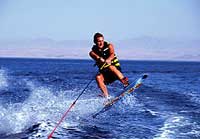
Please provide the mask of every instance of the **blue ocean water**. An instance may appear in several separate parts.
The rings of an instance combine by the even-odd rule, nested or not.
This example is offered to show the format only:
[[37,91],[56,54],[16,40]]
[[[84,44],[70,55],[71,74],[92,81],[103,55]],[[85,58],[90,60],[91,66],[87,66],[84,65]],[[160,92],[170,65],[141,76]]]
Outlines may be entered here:
[[[142,139],[175,139],[179,138],[192,139],[200,139],[200,62],[178,62],[156,61],[121,61],[122,68],[124,75],[128,76],[130,81],[133,81],[143,73],[148,73],[149,77],[141,87],[133,94],[125,97],[115,105],[108,111],[100,115],[95,120],[91,116],[101,108],[104,100],[97,96],[100,92],[96,84],[95,80],[91,83],[61,124],[54,133],[53,137],[59,139],[74,138],[81,139],[85,138],[100,139],[108,138],[109,139]],[[46,139],[62,116],[76,98],[83,90],[90,80],[92,80],[97,72],[97,68],[93,66],[93,61],[89,60],[67,60],[45,59],[22,59],[0,58],[0,138],[5,139],[33,139],[37,138]],[[110,94],[114,96],[116,92],[122,91],[122,84],[118,81],[108,86]]]

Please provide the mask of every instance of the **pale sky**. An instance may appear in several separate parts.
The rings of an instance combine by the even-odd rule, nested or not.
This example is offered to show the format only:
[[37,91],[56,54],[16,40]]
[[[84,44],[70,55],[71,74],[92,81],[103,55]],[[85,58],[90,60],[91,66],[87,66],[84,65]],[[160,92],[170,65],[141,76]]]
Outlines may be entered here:
[[0,0],[0,40],[18,40],[38,38],[50,38],[56,40],[90,40],[95,32],[101,32],[109,38],[117,40],[143,36],[159,37],[185,39],[183,38],[196,39],[200,39],[200,0],[97,0],[24,0]]

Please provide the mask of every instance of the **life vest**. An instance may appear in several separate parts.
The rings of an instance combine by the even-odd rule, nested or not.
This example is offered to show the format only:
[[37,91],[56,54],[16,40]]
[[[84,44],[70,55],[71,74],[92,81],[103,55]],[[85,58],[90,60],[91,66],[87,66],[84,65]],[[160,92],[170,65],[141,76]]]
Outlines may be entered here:
[[[100,51],[98,47],[99,46],[94,45],[92,48],[92,51],[98,55],[99,56],[105,59],[106,59],[110,56],[109,47],[108,48],[109,45],[110,44],[104,41],[104,46]],[[113,59],[111,61],[111,65],[113,65],[118,68],[119,66],[120,68],[120,64],[118,59],[116,55],[115,55]],[[97,64],[99,68],[103,65],[99,65],[97,62]]]

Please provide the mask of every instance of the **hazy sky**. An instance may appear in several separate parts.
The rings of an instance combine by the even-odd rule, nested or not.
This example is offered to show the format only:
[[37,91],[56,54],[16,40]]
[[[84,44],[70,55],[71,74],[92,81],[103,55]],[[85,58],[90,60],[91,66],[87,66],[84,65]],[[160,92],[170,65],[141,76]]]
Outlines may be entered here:
[[123,39],[144,36],[172,38],[181,38],[200,39],[200,0],[0,0],[0,40],[7,40],[42,38],[46,38],[46,37],[57,40],[90,40],[95,32],[103,32],[108,38],[117,39]]

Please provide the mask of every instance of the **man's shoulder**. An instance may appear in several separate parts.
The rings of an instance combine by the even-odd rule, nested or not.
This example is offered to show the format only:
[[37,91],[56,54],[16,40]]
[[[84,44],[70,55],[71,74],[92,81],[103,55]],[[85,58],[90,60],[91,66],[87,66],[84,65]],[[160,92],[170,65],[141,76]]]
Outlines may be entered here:
[[95,45],[92,46],[92,51],[95,51],[99,48]]
[[112,43],[108,43],[108,47],[111,48],[115,47],[114,46]]

